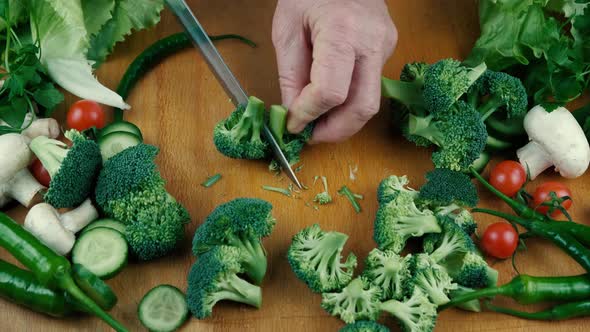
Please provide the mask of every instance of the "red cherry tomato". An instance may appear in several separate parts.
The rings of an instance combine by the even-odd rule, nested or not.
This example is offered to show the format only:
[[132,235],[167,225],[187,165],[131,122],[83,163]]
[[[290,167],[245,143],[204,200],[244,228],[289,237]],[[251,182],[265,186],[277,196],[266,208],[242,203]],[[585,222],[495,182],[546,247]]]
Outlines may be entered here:
[[512,225],[504,222],[498,222],[488,226],[483,235],[480,241],[480,245],[483,251],[490,256],[501,259],[505,259],[512,256],[518,246],[519,238],[518,234]]
[[507,196],[512,197],[519,191],[526,181],[526,172],[520,163],[508,160],[499,163],[493,168],[490,174],[490,182],[492,186]]
[[[572,197],[571,191],[563,184],[559,182],[551,181],[542,184],[537,187],[533,195],[533,207],[539,212],[543,214],[547,214],[550,208],[549,206],[541,206],[542,202],[550,201],[551,199],[550,193],[553,192],[560,198],[567,197]],[[572,199],[562,201],[561,205],[566,211],[572,206]],[[554,209],[550,216],[554,218],[558,217],[562,212],[558,209]]]
[[33,175],[37,181],[41,184],[46,187],[49,187],[50,181],[51,180],[50,175],[41,162],[37,159],[36,158],[32,164],[31,163],[30,169]]
[[104,128],[105,123],[105,114],[101,106],[96,102],[89,100],[81,100],[72,104],[67,114],[67,127],[81,131],[94,127],[98,129]]

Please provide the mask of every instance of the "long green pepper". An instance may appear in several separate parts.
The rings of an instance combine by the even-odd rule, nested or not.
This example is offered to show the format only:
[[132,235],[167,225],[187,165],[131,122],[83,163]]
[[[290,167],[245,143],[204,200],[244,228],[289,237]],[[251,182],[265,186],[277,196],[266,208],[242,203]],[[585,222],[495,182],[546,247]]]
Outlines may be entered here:
[[487,306],[490,310],[501,313],[521,318],[532,320],[555,321],[560,320],[564,320],[572,318],[590,316],[590,299],[556,305],[548,309],[536,312],[525,312],[507,308],[500,307],[489,304]]

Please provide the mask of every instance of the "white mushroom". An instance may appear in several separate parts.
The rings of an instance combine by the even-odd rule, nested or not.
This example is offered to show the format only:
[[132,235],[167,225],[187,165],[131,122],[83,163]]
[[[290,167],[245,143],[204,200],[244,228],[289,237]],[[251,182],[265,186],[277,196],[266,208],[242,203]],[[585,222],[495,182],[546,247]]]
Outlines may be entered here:
[[521,164],[529,173],[531,179],[535,179],[538,175],[551,166],[565,178],[575,178],[581,176],[588,168],[590,161],[590,146],[582,129],[571,113],[566,108],[560,107],[548,113],[542,106],[536,106],[527,113],[524,119],[524,127],[530,139],[529,143],[517,151],[517,155]]
[[[55,139],[59,136],[60,132],[60,128],[58,123],[56,119],[50,118],[43,118],[39,119],[35,119],[27,128],[23,130],[21,134],[30,139],[33,139],[40,136],[44,136]],[[1,120],[0,119],[0,125],[8,125]]]
[[65,228],[74,233],[77,233],[91,222],[98,219],[99,215],[97,210],[92,204],[91,200],[87,198],[80,206],[65,213],[61,214],[60,218],[62,223]]
[[28,207],[32,204],[35,197],[38,192],[45,188],[45,187],[38,183],[29,171],[27,167],[31,161],[33,155],[27,144],[28,140],[25,136],[18,134],[6,134],[0,136],[0,208],[13,198],[21,204]]

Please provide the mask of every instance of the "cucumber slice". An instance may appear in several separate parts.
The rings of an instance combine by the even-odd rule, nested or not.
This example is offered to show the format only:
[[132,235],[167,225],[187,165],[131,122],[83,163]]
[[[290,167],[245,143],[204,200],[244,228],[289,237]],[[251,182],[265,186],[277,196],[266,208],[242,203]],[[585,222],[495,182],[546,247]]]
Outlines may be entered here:
[[135,124],[125,121],[118,121],[110,124],[103,128],[100,132],[100,138],[114,132],[127,132],[133,134],[138,137],[143,141],[143,137],[141,132],[139,128]]
[[131,133],[127,132],[113,132],[101,137],[98,140],[98,144],[100,148],[101,154],[104,162],[111,158],[113,156],[129,147],[135,146],[141,143],[141,139],[137,136]]
[[108,311],[116,305],[118,299],[113,290],[102,280],[83,266],[79,264],[73,264],[72,269],[74,280],[79,287],[104,310]]
[[91,272],[102,279],[107,279],[113,277],[125,267],[128,257],[128,247],[124,235],[112,228],[98,227],[82,234],[76,241],[72,250],[72,262],[76,264],[81,264]]
[[122,223],[113,219],[110,219],[107,218],[103,219],[97,220],[86,226],[87,227],[82,230],[82,233],[86,232],[90,230],[98,227],[102,227],[111,228],[118,231],[122,234],[124,235],[125,233],[126,226]]
[[508,149],[512,147],[514,145],[510,142],[501,140],[492,136],[488,135],[488,136],[486,144],[486,149],[492,151],[500,151]]
[[139,304],[138,309],[138,315],[141,322],[149,331],[158,332],[171,332],[177,330],[186,320],[188,316],[188,309],[185,294],[175,287],[170,285],[159,285],[149,291],[143,298]]

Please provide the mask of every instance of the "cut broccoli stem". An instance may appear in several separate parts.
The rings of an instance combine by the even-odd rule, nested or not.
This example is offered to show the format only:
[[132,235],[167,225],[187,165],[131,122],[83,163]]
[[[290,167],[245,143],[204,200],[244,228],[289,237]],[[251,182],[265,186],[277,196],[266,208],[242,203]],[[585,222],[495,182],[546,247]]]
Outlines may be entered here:
[[243,265],[246,271],[246,274],[257,284],[261,283],[266,273],[267,265],[267,261],[266,254],[261,242],[258,239],[245,237],[235,238],[230,237],[230,243],[240,249],[243,254]]
[[319,193],[315,196],[314,201],[315,202],[319,203],[320,205],[324,205],[329,203],[332,202],[332,198],[328,191],[327,179],[324,175],[321,178],[323,184],[324,190],[323,192]]
[[338,194],[344,196],[349,200],[353,207],[356,212],[356,213],[360,213],[362,210],[360,205],[357,200],[357,198],[354,193],[351,192],[349,188],[345,185],[339,190],[338,189]]
[[466,249],[460,247],[461,241],[458,240],[458,234],[452,234],[449,236],[443,236],[443,241],[435,251],[431,255],[432,259],[437,262],[443,261],[452,254],[457,251],[460,252]]
[[261,187],[263,188],[262,189],[269,191],[280,193],[286,196],[291,197],[291,191],[287,189],[275,187],[265,185]]
[[264,102],[252,95],[249,100],[243,115],[237,125],[231,129],[231,133],[232,137],[239,141],[246,137],[251,136],[251,142],[259,141],[262,142],[260,135],[264,124]]
[[278,144],[283,149],[285,145],[283,138],[284,134],[286,130],[286,123],[288,110],[284,107],[279,105],[272,105],[269,112],[269,128]]
[[229,300],[246,304],[259,308],[261,307],[262,299],[261,288],[246,281],[235,274],[227,274],[223,280],[220,280],[219,287],[221,290],[215,293],[215,303],[221,300]]
[[419,85],[415,83],[401,81],[388,79],[389,78],[382,77],[382,92],[383,96],[397,100],[407,106],[414,105],[422,105],[423,103],[422,92]]
[[60,141],[41,136],[33,140],[30,147],[48,172],[52,179],[58,172],[62,163],[69,151],[66,144]]
[[207,179],[206,181],[201,184],[203,187],[208,188],[212,186],[221,179],[222,175],[218,173],[208,178]]
[[337,265],[340,261],[340,253],[348,237],[347,235],[340,233],[332,232],[327,234],[318,246],[316,246],[305,253],[309,260],[312,266],[317,266],[316,271],[329,271],[338,272],[333,267]]
[[440,146],[444,138],[443,133],[439,131],[433,130],[432,122],[433,120],[433,114],[425,117],[421,117],[410,114],[408,120],[408,126],[409,132],[413,135],[420,136],[439,146]]

